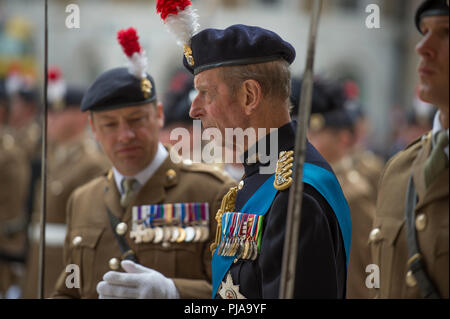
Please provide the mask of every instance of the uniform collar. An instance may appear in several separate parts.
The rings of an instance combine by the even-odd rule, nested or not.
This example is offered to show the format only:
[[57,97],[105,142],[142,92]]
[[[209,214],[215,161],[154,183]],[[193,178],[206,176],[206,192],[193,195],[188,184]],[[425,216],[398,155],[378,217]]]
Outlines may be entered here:
[[[127,176],[127,178],[135,178],[139,183],[139,187],[135,190],[138,190],[149,181],[149,180],[163,163],[166,159],[168,155],[167,151],[161,143],[158,143],[158,147],[157,152],[152,162],[143,170],[134,176]],[[121,194],[123,193],[122,186],[122,181],[125,177],[113,166],[113,171],[115,183],[117,188]]]
[[[433,138],[432,139],[433,146],[434,148],[435,141],[435,137],[437,133],[443,130],[444,130],[441,123],[440,119],[440,115],[441,113],[439,110],[435,115],[433,123],[432,134]],[[447,157],[449,157],[449,147],[448,144],[444,149],[445,154],[446,152]],[[449,129],[448,130],[447,128],[446,133],[449,138]]]
[[[282,151],[292,150],[294,148],[296,135],[295,130],[297,124],[296,121],[292,121],[273,131],[260,140],[254,145],[249,148],[243,155],[243,163],[246,176],[249,176],[257,172],[261,166],[268,166],[270,162],[262,163],[259,161],[259,157],[256,158],[256,164],[254,158],[250,158],[250,154],[257,154],[261,144],[265,144],[262,142],[265,140],[266,145],[265,149],[261,149],[261,153],[273,156],[270,161],[278,161],[278,154]],[[272,146],[270,142],[271,138],[270,137],[274,134],[278,134],[278,146],[276,150],[272,150]]]

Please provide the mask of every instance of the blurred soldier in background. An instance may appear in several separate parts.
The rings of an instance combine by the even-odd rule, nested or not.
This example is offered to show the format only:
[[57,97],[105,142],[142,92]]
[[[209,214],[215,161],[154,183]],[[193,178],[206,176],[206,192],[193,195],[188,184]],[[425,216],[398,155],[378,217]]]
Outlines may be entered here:
[[26,236],[24,223],[25,217],[25,206],[30,174],[28,162],[24,153],[17,145],[15,140],[10,134],[6,132],[5,125],[8,113],[8,100],[3,79],[0,83],[0,298],[16,298],[20,297],[20,292],[19,287],[21,276],[23,272],[23,263],[25,258]]
[[[49,297],[53,291],[60,271],[64,268],[63,261],[63,248],[66,231],[65,221],[67,201],[73,190],[98,176],[108,168],[108,162],[97,146],[87,130],[87,115],[79,110],[84,91],[74,86],[66,85],[59,69],[54,68],[49,70],[49,93],[48,136],[47,171],[47,192],[45,270],[44,297]],[[30,230],[30,249],[28,254],[26,279],[24,283],[24,298],[37,298],[39,250],[39,233],[40,227],[39,223],[41,207],[40,183],[37,184],[33,209],[32,226]]]
[[422,38],[415,48],[420,57],[418,70],[420,78],[419,95],[422,100],[435,105],[439,110],[435,117],[432,130],[411,144],[388,162],[381,179],[375,220],[370,235],[372,263],[378,265],[380,278],[379,287],[376,291],[378,298],[449,298],[449,223],[449,152],[449,8],[447,0],[427,0],[418,8],[415,21]]
[[[369,298],[371,292],[365,285],[366,274],[365,269],[371,259],[367,240],[375,210],[376,191],[366,177],[359,173],[351,156],[356,142],[355,125],[355,118],[346,106],[347,97],[342,86],[336,82],[321,80],[315,80],[308,137],[311,142],[330,164],[338,179],[349,205],[352,219],[352,240],[347,280],[347,298]],[[301,88],[301,80],[295,78],[292,82],[293,89],[291,99],[294,106],[292,117],[297,117]]]
[[351,150],[350,155],[347,160],[353,168],[369,182],[372,188],[372,199],[374,203],[376,202],[378,185],[380,176],[385,163],[383,158],[369,149],[369,143],[368,138],[372,132],[372,127],[368,117],[367,116],[359,99],[359,88],[356,83],[347,80],[343,85],[347,100],[345,106],[352,118],[353,126],[354,145]]

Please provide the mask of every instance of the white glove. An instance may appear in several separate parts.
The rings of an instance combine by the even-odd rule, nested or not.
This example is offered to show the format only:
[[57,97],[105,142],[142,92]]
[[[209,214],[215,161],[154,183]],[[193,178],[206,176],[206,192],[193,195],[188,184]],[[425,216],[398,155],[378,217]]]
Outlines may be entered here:
[[99,295],[99,299],[177,299],[180,297],[173,280],[167,278],[160,273],[154,270],[135,263],[129,260],[125,260],[120,263],[126,273],[111,271],[107,272],[103,277],[103,281],[99,282],[96,289]]

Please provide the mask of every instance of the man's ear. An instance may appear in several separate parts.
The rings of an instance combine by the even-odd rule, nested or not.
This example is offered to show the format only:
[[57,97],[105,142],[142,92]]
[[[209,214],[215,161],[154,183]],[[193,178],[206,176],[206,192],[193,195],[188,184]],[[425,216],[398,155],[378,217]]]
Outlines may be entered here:
[[156,108],[158,123],[159,128],[162,129],[164,126],[165,119],[164,116],[163,106],[161,102],[158,102]]
[[262,89],[260,83],[255,80],[251,79],[243,82],[241,89],[242,95],[242,102],[244,107],[244,111],[246,115],[251,115],[256,108],[257,108],[261,101],[262,97]]
[[96,140],[98,140],[97,137],[97,133],[94,123],[94,116],[93,112],[90,112],[88,116],[88,119],[91,130]]

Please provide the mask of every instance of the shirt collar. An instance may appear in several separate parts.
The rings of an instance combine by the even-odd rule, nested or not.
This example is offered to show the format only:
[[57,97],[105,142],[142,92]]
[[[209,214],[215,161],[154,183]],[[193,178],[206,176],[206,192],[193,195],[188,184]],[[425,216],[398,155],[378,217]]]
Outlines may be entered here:
[[[439,110],[435,115],[433,123],[432,134],[433,138],[432,139],[433,145],[434,147],[435,139],[435,135],[439,132],[443,130],[442,124],[440,120],[440,116],[441,112]],[[448,144],[444,149],[445,154],[446,152],[447,157],[449,157],[449,147]],[[448,129],[446,130],[445,130],[448,137],[449,137],[449,129]]]
[[114,177],[117,188],[122,195],[123,191],[121,186],[123,178],[135,178],[139,183],[139,189],[148,182],[157,170],[162,164],[168,156],[168,152],[161,143],[158,143],[158,147],[157,152],[152,162],[143,170],[134,176],[130,176],[124,177],[114,166],[113,169]]

